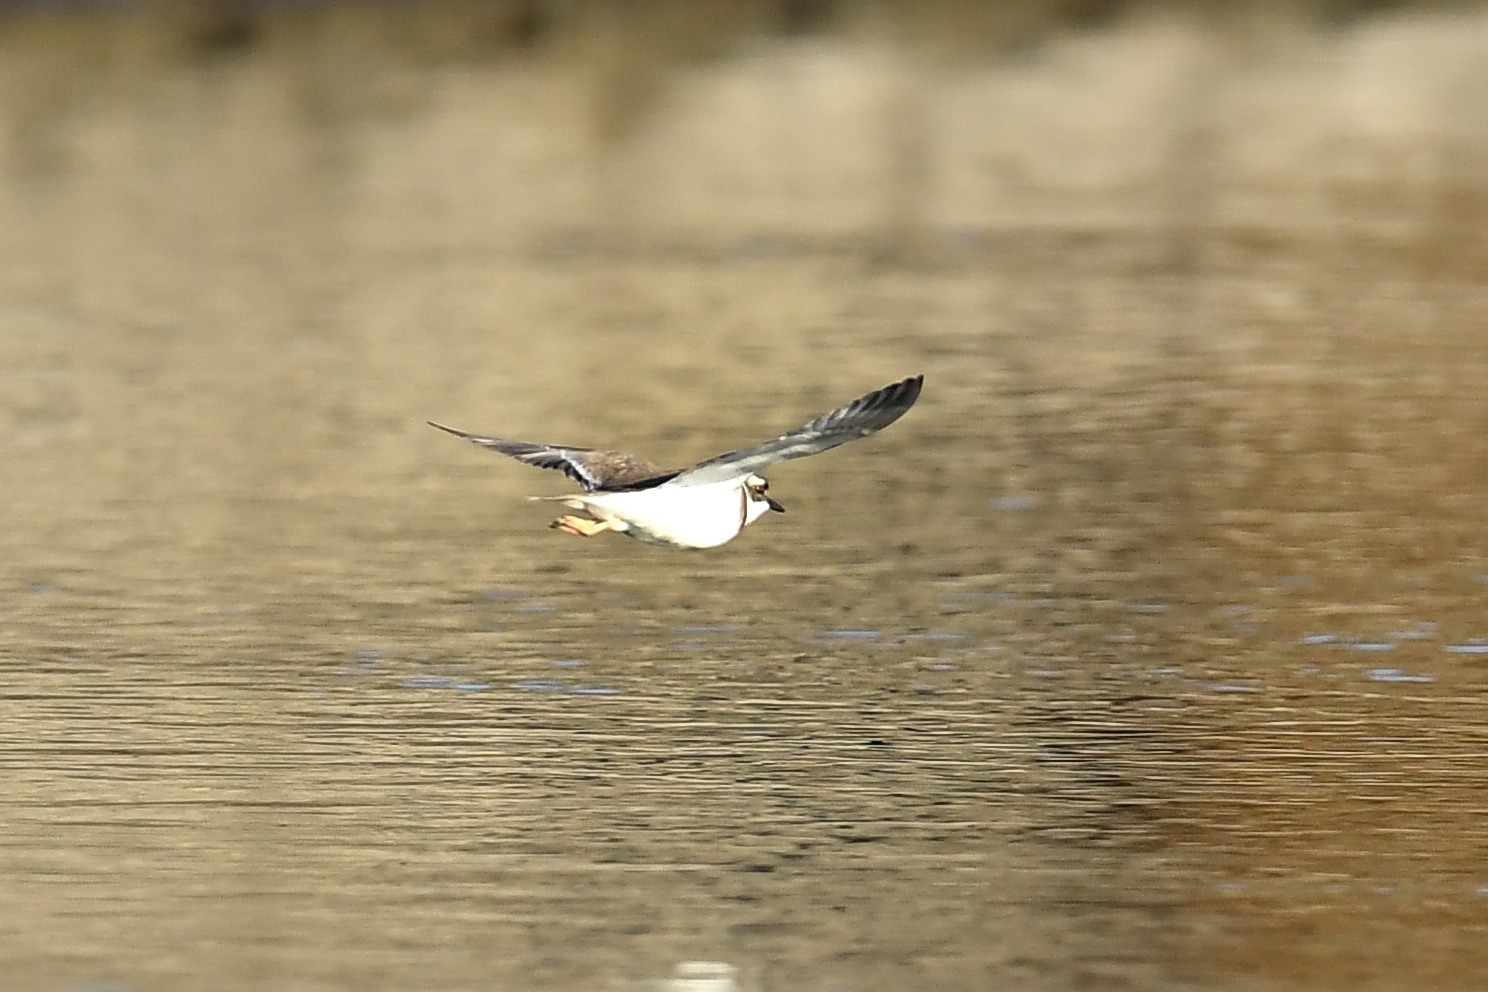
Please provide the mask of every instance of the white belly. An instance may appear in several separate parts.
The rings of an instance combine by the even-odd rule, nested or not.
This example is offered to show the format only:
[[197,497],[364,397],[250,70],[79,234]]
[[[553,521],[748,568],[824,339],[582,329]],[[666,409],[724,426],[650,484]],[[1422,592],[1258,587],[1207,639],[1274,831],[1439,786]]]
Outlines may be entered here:
[[596,493],[573,497],[571,505],[586,509],[595,516],[615,523],[615,528],[643,541],[673,546],[700,548],[716,547],[732,540],[752,517],[742,484],[738,480],[704,486],[663,486],[634,492]]

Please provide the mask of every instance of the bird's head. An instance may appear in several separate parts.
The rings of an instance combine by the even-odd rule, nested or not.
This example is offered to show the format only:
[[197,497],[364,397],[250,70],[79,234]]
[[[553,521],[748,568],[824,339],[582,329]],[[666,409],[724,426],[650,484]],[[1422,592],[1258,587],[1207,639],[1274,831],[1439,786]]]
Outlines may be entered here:
[[744,481],[744,489],[748,502],[746,509],[748,523],[751,522],[768,511],[785,512],[784,507],[768,495],[769,484],[764,478],[754,475],[749,475]]

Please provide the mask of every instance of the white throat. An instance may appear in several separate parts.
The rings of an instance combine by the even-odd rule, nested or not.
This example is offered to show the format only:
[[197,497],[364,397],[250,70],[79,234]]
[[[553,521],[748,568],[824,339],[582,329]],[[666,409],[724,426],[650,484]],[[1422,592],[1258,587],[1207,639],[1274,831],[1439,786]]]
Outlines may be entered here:
[[752,499],[746,492],[747,505],[745,510],[744,525],[747,525],[757,520],[769,511],[769,505],[767,501],[762,499]]

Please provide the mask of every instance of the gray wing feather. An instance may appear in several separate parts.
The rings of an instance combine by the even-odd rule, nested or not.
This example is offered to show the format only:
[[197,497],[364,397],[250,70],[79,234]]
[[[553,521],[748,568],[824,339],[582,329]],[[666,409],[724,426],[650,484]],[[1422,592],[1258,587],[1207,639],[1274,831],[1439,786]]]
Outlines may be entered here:
[[429,421],[430,426],[535,467],[559,471],[586,491],[645,488],[649,485],[659,484],[675,474],[645,459],[630,454],[567,446],[549,445],[509,440],[472,434]]
[[677,485],[706,485],[745,477],[778,462],[809,456],[875,433],[893,423],[912,407],[921,392],[923,376],[917,375],[877,390],[773,440],[756,446],[725,453],[678,474],[673,483]]

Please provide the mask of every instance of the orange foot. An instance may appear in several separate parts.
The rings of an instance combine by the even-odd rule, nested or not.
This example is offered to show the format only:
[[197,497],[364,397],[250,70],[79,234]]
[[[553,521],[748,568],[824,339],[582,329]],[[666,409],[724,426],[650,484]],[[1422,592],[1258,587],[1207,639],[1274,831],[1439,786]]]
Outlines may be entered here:
[[612,522],[595,520],[569,515],[564,515],[555,520],[550,524],[550,528],[578,536],[591,537],[613,528]]

